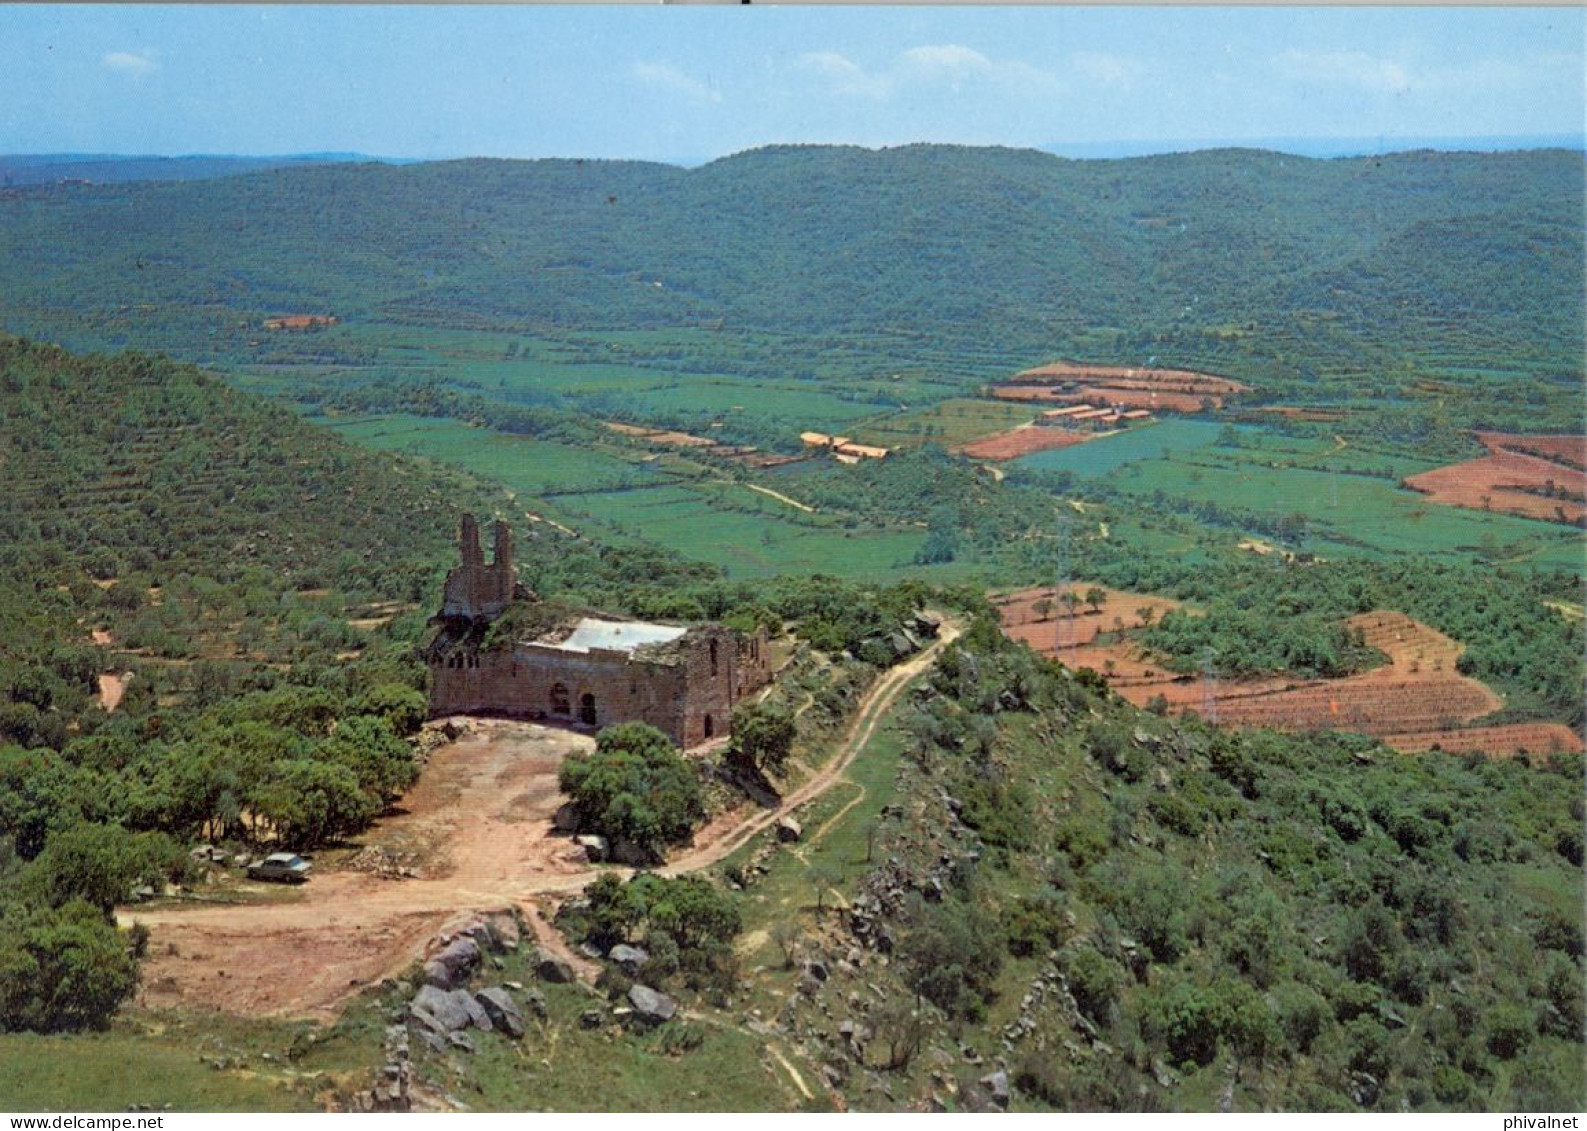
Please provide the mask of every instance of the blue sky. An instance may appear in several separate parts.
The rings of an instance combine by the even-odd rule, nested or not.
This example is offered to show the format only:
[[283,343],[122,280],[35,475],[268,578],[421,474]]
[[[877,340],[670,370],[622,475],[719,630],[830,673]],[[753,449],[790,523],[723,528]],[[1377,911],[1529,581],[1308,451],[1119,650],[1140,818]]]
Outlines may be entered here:
[[570,156],[699,161],[769,143],[812,142],[881,146],[923,141],[1044,147],[1152,149],[1175,144],[1310,139],[1372,139],[1391,149],[1396,139],[1581,136],[1584,120],[1584,11],[1579,8],[1205,8],[702,6],[587,7],[35,6],[0,4],[0,153],[105,152],[152,154],[354,152],[393,157]]

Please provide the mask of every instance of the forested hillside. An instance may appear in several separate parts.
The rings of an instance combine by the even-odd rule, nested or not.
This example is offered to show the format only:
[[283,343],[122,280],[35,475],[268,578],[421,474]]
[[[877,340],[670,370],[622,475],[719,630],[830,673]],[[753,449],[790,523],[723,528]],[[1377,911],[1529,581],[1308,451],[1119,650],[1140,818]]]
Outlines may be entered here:
[[[135,984],[137,948],[120,941],[105,914],[140,884],[159,886],[187,875],[186,845],[203,836],[326,844],[362,827],[413,781],[418,770],[408,739],[428,712],[415,646],[455,550],[456,517],[464,509],[514,514],[501,490],[412,461],[362,451],[188,366],[142,355],[79,359],[53,347],[0,340],[0,460],[9,486],[0,504],[0,972],[0,1029],[61,1030],[102,1024]],[[612,600],[642,584],[671,585],[711,575],[653,553],[603,550],[520,520],[519,560],[540,586],[573,599]]]
[[881,334],[1044,355],[1086,347],[1099,327],[1116,329],[1128,363],[1158,352],[1222,360],[1237,371],[1280,362],[1302,373],[1382,364],[1400,353],[1467,356],[1474,346],[1544,367],[1570,366],[1582,322],[1582,155],[1563,151],[1479,155],[1427,153],[1322,161],[1240,149],[1118,161],[1071,161],[1036,152],[917,146],[882,151],[792,146],[747,152],[697,169],[610,161],[467,161],[404,167],[349,165],[277,170],[201,183],[19,188],[0,197],[0,317],[11,329],[95,344],[132,342],[215,356],[246,340],[238,324],[283,311],[332,311],[345,318],[511,329],[720,327],[830,334]]

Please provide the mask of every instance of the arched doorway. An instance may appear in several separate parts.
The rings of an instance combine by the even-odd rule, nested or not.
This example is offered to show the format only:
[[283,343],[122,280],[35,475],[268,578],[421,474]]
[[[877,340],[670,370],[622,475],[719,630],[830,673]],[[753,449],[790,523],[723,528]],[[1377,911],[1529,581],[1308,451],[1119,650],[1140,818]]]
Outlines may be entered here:
[[564,716],[571,715],[571,702],[569,689],[564,684],[556,683],[550,690],[550,710],[552,714]]
[[597,725],[597,713],[595,696],[591,693],[586,693],[581,696],[579,716],[581,723],[592,726]]
[[710,740],[714,735],[714,721],[712,715],[708,713],[704,716],[703,723],[703,733],[705,738]]

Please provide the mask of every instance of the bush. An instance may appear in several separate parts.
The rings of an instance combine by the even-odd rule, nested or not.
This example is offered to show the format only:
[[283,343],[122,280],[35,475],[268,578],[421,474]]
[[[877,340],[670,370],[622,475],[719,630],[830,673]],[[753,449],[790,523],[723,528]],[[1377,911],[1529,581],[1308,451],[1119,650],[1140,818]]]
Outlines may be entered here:
[[626,723],[601,730],[594,753],[572,755],[564,761],[558,777],[562,790],[570,796],[582,826],[614,840],[627,840],[657,859],[665,845],[684,841],[704,815],[701,787],[694,766],[685,760],[662,732],[643,723]]
[[1309,1053],[1315,1041],[1332,1022],[1331,1012],[1327,1000],[1310,987],[1297,983],[1289,983],[1275,988],[1273,995],[1276,1007],[1278,1024],[1287,1042],[1295,1052],[1304,1055]]
[[45,1033],[105,1028],[119,1005],[131,996],[137,984],[137,964],[121,934],[99,909],[79,900],[54,909],[9,904],[0,907],[0,1031],[28,1030]]
[[1530,1042],[1534,1031],[1533,1018],[1529,1012],[1518,1006],[1505,1004],[1496,1007],[1489,1018],[1486,1046],[1491,1054],[1503,1060],[1512,1060],[1521,1054]]
[[1178,1063],[1210,1064],[1216,1055],[1222,1018],[1222,1002],[1208,989],[1185,982],[1178,982],[1155,995],[1148,1005],[1144,1020],[1145,1029],[1150,1036],[1162,1042],[1173,1059]]
[[1041,897],[1020,897],[1005,913],[1004,924],[1007,935],[1009,952],[1016,957],[1027,957],[1062,944],[1066,931],[1062,903],[1051,896]]
[[729,760],[745,769],[780,774],[792,750],[796,730],[793,715],[784,708],[762,704],[749,704],[733,712]]
[[1123,973],[1119,966],[1092,948],[1086,947],[1076,951],[1065,960],[1065,971],[1070,991],[1082,1013],[1098,1025],[1107,1027],[1111,1022],[1111,1016],[1124,982]]
[[986,938],[995,937],[996,926],[981,908],[957,899],[936,905],[918,904],[914,916],[914,924],[898,945],[906,979],[912,988],[952,1017],[976,1020],[984,1013],[984,1005],[993,995],[993,984],[1002,964],[1001,948],[986,945]]

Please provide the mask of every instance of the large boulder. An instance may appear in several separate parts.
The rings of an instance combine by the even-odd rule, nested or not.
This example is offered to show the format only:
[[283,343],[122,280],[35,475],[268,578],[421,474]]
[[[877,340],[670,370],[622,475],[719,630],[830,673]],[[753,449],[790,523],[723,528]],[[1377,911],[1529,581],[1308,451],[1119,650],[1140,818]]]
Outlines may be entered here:
[[1008,1076],[1004,1070],[997,1070],[981,1078],[978,1082],[986,1089],[992,1100],[999,1108],[1007,1109],[1010,1102],[1010,1090]]
[[644,949],[620,943],[609,951],[607,958],[618,966],[628,977],[635,977],[643,966],[648,962],[649,955]]
[[535,968],[537,976],[544,981],[555,984],[571,984],[575,979],[574,971],[569,963],[551,953],[543,948],[539,948],[536,953],[536,961]]
[[525,1034],[523,1019],[518,1007],[506,989],[502,987],[490,987],[476,992],[474,996],[476,1001],[484,1010],[495,1029],[506,1033],[515,1039],[521,1038]]
[[564,833],[576,833],[580,826],[580,817],[576,806],[570,801],[557,808],[552,820],[554,831]]
[[431,985],[422,986],[409,1005],[410,1016],[424,1028],[437,1033],[446,1034],[463,1030],[472,1025],[488,1032],[492,1027],[490,1019],[482,1006],[468,992],[461,990],[447,990]]
[[635,842],[623,839],[617,839],[611,844],[608,858],[610,862],[637,867],[650,865],[657,862],[657,857],[648,849]]
[[481,962],[481,952],[478,944],[473,937],[466,935],[452,940],[425,963],[425,979],[427,983],[442,989],[451,989],[465,984]]
[[642,984],[635,984],[629,990],[628,999],[636,1018],[648,1024],[662,1024],[677,1014],[677,1005],[670,997]]
[[497,947],[502,951],[513,952],[518,950],[521,944],[522,936],[520,925],[516,917],[509,911],[489,912],[484,918],[484,922],[491,934]]
[[777,821],[775,826],[777,839],[781,842],[788,843],[800,841],[802,834],[802,827],[799,821],[790,816],[785,816]]

